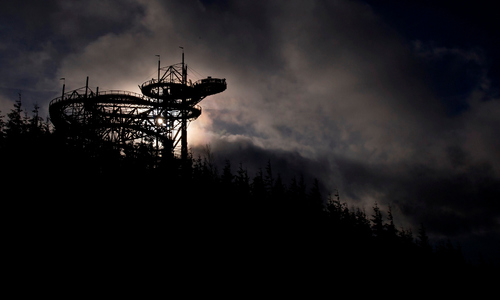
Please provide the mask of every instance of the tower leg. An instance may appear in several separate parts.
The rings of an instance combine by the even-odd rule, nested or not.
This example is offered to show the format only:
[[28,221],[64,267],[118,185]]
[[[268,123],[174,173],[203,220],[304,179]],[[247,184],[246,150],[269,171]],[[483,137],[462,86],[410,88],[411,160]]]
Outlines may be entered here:
[[187,141],[187,126],[186,111],[183,111],[183,116],[181,122],[181,158],[184,163],[187,159],[188,154]]
[[[187,145],[187,110],[185,110],[186,106],[186,97],[182,98],[182,107],[185,109],[182,111],[181,130],[181,159],[184,165],[185,162],[186,164],[188,152]],[[182,84],[185,85],[187,84],[187,67],[184,63],[184,50],[182,53]]]

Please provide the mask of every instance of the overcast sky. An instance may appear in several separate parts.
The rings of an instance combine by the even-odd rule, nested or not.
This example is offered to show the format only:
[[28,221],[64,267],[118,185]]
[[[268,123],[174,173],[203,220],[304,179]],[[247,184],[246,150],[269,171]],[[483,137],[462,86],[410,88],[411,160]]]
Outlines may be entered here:
[[227,79],[228,89],[201,102],[204,114],[189,126],[189,144],[195,149],[210,142],[217,157],[232,159],[234,171],[240,161],[250,170],[264,166],[269,158],[276,167],[276,172],[299,172],[319,178],[326,191],[339,190],[342,200],[366,208],[369,214],[375,200],[384,208],[391,204],[399,225],[412,228],[415,234],[420,221],[424,223],[432,237],[460,241],[467,252],[489,255],[500,252],[500,98],[499,35],[497,9],[486,2],[474,1],[474,7],[441,5],[436,1],[374,1],[224,1],[97,0],[93,1],[3,1],[0,5],[0,109],[5,116],[21,91],[24,106],[30,110],[35,102],[42,107],[42,114],[48,115],[48,103],[60,94],[63,76],[68,90],[84,87],[86,76],[90,76],[90,86],[102,90],[116,89],[140,92],[138,85],[156,76],[157,54],[161,55],[162,67],[181,61],[180,45],[184,47],[189,76],[194,80],[209,76]]

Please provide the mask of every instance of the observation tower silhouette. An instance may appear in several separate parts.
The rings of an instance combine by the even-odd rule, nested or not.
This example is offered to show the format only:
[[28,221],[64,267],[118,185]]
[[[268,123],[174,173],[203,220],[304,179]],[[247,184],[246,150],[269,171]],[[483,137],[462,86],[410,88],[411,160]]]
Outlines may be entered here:
[[77,141],[85,147],[96,148],[107,146],[119,151],[124,154],[138,144],[148,144],[153,151],[157,161],[179,158],[184,161],[188,158],[187,135],[187,128],[189,123],[201,115],[202,110],[198,103],[208,96],[223,92],[227,87],[225,79],[221,79],[209,77],[193,82],[187,78],[187,66],[184,62],[184,51],[182,57],[182,62],[166,67],[160,67],[160,59],[158,59],[158,77],[145,82],[139,86],[142,94],[119,90],[101,91],[97,87],[95,92],[88,87],[88,76],[86,86],[66,93],[64,84],[61,96],[52,100],[49,105],[49,112],[51,120],[57,131],[69,140]]

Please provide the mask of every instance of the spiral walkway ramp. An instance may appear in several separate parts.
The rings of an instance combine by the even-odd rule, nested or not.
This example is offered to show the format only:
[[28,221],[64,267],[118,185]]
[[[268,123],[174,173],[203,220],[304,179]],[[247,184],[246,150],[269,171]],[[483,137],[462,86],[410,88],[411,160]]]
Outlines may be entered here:
[[[158,78],[147,81],[139,86],[142,94],[118,90],[102,91],[93,91],[88,86],[88,77],[86,86],[69,92],[64,93],[64,85],[62,95],[52,100],[49,106],[49,112],[51,120],[57,130],[69,138],[74,138],[91,142],[111,144],[118,148],[135,143],[148,143],[155,147],[158,156],[180,157],[184,160],[187,156],[187,125],[201,115],[202,110],[198,103],[208,96],[223,92],[227,87],[225,79],[221,79],[209,77],[193,82],[187,80],[187,66],[183,63],[159,69]],[[164,71],[160,77],[160,70]]]

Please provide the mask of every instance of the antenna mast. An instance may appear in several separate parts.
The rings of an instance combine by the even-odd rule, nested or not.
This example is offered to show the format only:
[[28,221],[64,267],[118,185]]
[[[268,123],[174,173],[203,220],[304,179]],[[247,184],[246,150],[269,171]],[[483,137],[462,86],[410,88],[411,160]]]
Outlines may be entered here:
[[[188,154],[187,141],[187,111],[188,110],[184,109],[182,110],[181,129],[181,159],[184,163],[187,159]],[[187,67],[185,66],[184,59],[184,48],[180,47],[182,50],[182,84],[186,86],[187,72]],[[186,109],[186,97],[185,94],[182,98],[182,106]]]

